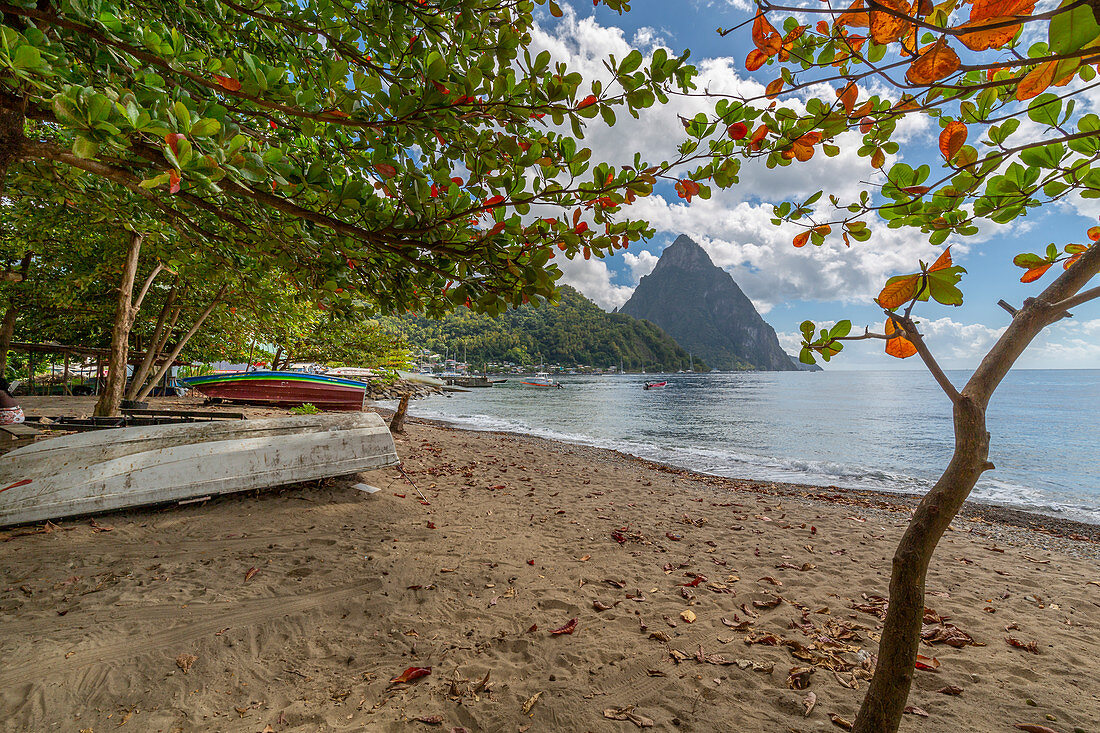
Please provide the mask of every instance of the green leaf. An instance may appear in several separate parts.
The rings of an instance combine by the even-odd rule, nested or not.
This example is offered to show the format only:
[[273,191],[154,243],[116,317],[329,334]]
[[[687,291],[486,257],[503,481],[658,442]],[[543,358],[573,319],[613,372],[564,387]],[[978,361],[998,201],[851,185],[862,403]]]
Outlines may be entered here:
[[208,137],[216,135],[221,129],[221,124],[217,119],[211,118],[204,118],[194,123],[191,128],[191,135],[198,137]]
[[[1100,25],[1097,24],[1092,7],[1089,3],[1079,3],[1075,0],[1063,0],[1058,13],[1052,18],[1048,27],[1050,52],[1057,55],[1069,55],[1081,49],[1100,36]],[[1067,12],[1063,9],[1073,5],[1078,6]]]
[[91,159],[95,157],[99,150],[99,144],[82,136],[77,136],[74,140],[72,147],[73,153],[78,157],[84,159]]

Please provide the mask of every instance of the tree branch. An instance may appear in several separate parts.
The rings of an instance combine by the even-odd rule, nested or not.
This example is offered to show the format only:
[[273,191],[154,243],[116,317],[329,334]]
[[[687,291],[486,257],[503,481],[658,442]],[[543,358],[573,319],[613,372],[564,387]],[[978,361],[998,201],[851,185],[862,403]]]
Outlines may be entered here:
[[916,347],[918,354],[937,382],[952,402],[957,404],[961,395],[939,365],[924,341],[916,325],[908,315],[899,315],[887,310],[885,315],[892,320],[896,328],[904,332],[904,337]]

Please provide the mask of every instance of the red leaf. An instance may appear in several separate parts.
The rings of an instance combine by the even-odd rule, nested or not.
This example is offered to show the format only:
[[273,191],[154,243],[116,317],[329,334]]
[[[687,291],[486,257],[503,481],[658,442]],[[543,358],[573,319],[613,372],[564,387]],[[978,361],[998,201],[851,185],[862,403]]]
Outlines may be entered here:
[[748,133],[748,127],[743,123],[734,123],[727,128],[727,133],[730,138],[734,140],[739,140],[744,138]]
[[169,191],[173,194],[178,193],[180,189],[180,182],[181,178],[179,174],[175,169],[170,172],[170,184]]
[[397,174],[397,170],[394,166],[386,164],[378,164],[374,166],[376,171],[382,176],[386,178],[392,177]]
[[581,221],[574,229],[574,233],[578,234],[582,234],[588,231],[589,227],[587,222]]
[[571,634],[576,630],[579,620],[578,618],[573,618],[563,626],[549,632],[553,635]]
[[251,567],[246,573],[244,580],[246,583],[253,578],[258,571],[258,567]]
[[409,667],[400,675],[391,680],[391,684],[403,683],[407,683],[420,678],[431,674],[431,667]]
[[1043,725],[1035,724],[1017,723],[1014,727],[1021,730],[1026,731],[1029,733],[1057,733],[1057,731]]
[[496,206],[504,201],[504,197],[500,195],[497,195],[490,198],[485,201],[485,206]]
[[242,87],[240,80],[219,75],[214,75],[216,82],[223,88],[229,91],[239,91]]
[[809,239],[810,234],[809,231],[805,231],[798,234],[794,237],[793,243],[796,248],[802,247],[806,245]]
[[537,632],[538,628],[537,624],[533,624],[527,631],[527,633],[532,633]]
[[272,120],[269,120],[269,127],[273,130],[274,130],[278,129],[278,126],[276,122]]
[[585,98],[577,105],[576,109],[582,109],[597,103],[598,99],[595,95],[590,95]]
[[167,133],[164,137],[166,143],[172,150],[173,154],[178,155],[178,142],[181,140],[186,139],[186,136],[180,133]]

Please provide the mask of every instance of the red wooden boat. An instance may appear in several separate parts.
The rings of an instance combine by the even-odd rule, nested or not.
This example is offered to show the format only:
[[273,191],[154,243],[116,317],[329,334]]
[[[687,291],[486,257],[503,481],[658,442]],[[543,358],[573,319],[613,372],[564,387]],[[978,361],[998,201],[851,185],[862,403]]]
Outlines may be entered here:
[[357,411],[363,408],[367,386],[364,382],[301,372],[271,371],[254,371],[191,377],[177,380],[182,384],[212,398],[239,403],[287,407],[311,404],[322,410]]

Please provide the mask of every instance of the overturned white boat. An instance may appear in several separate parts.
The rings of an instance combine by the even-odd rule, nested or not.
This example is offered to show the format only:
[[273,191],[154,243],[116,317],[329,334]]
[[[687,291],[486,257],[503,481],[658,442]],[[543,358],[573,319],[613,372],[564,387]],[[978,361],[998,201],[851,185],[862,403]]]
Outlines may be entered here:
[[382,419],[374,413],[349,413],[107,429],[47,439],[0,456],[0,526],[276,486],[396,465],[399,461],[391,434]]

